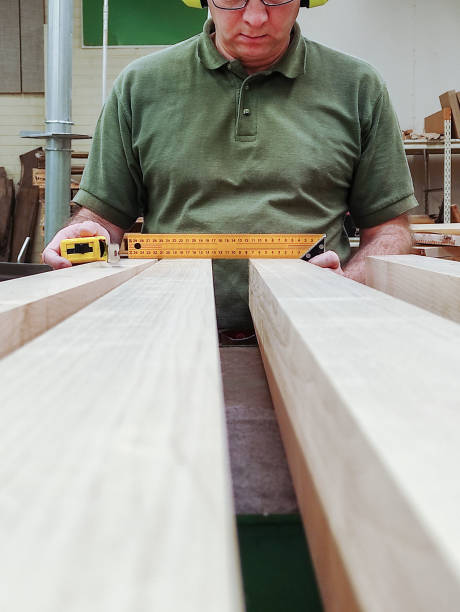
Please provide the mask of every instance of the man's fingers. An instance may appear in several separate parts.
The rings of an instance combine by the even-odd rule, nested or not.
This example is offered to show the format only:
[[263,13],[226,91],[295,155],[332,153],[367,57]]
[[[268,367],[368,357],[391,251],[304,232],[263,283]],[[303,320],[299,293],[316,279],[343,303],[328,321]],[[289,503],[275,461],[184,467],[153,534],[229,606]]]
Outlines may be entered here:
[[64,228],[57,233],[44,250],[42,256],[43,262],[56,269],[68,267],[72,265],[70,261],[65,258],[61,257],[60,246],[60,242],[64,239],[95,236],[100,235],[104,236],[109,243],[110,237],[108,232],[104,227],[97,223],[92,221],[85,221],[70,225]]
[[55,252],[51,249],[48,248],[43,251],[42,258],[43,262],[50,266],[54,269],[59,269],[73,266],[72,263],[67,259],[62,257]]
[[339,273],[342,273],[339,256],[333,251],[326,251],[326,252],[316,256],[311,259],[309,263],[310,263],[319,267],[326,268],[333,270]]
[[326,252],[316,256],[311,259],[310,262],[320,267],[327,268],[338,268],[340,265],[340,260],[337,254],[333,251],[326,251]]

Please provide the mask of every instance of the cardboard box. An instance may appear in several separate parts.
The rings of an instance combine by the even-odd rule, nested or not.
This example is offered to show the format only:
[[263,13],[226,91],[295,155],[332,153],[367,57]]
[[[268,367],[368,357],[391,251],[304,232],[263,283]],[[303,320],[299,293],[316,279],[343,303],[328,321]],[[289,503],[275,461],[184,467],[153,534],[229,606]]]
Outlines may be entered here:
[[431,133],[444,134],[444,128],[443,111],[441,110],[431,115],[424,118],[424,133]]
[[442,108],[451,108],[452,112],[452,138],[459,138],[460,134],[460,105],[455,90],[450,90],[439,96]]

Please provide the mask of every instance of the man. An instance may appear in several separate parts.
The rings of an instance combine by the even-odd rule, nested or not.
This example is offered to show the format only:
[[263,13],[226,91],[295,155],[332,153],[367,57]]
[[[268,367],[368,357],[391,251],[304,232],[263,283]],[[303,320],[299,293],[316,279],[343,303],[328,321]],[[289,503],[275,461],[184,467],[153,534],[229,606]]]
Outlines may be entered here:
[[[83,207],[69,226],[60,231],[44,251],[44,261],[56,268],[70,265],[59,254],[59,241],[65,237],[101,234],[117,243],[139,214],[144,214],[144,232],[261,233],[326,233],[329,250],[313,262],[362,282],[366,255],[408,252],[411,240],[404,213],[416,204],[397,122],[384,84],[369,64],[304,39],[296,22],[300,0],[212,0],[209,7],[212,19],[207,21],[202,34],[171,48],[133,62],[119,76],[99,120],[89,160],[75,201]],[[214,261],[214,274],[219,327],[236,329],[251,327],[247,304],[247,261]],[[342,223],[348,210],[361,230],[361,248],[342,269],[340,262],[349,259],[350,248]]]

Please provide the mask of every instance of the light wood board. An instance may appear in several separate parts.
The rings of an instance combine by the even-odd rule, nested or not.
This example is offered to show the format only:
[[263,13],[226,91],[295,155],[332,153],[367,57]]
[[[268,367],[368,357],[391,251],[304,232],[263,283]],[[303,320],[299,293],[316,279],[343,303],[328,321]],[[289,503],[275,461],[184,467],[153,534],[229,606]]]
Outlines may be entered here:
[[460,323],[460,262],[415,255],[391,255],[379,257],[366,257],[366,282],[369,286],[434,313]]
[[156,260],[145,261],[141,264],[130,260],[122,260],[119,264],[112,266],[104,262],[97,262],[11,280],[0,283],[0,357],[4,356],[50,328],[148,267]]
[[412,250],[417,251],[417,254],[422,255],[429,257],[460,261],[460,248],[453,246],[414,246]]
[[298,261],[252,261],[250,265],[250,305],[262,352],[299,503],[308,537],[326,610],[380,612],[451,612],[460,600],[460,480],[457,473],[460,460],[460,386],[458,382],[460,327],[452,322],[323,269]]
[[416,233],[432,233],[443,234],[460,235],[460,223],[440,224],[411,224],[410,227],[411,232]]
[[0,452],[0,609],[15,612],[230,612],[243,610],[229,473],[210,261],[162,261],[133,278],[1,361]]

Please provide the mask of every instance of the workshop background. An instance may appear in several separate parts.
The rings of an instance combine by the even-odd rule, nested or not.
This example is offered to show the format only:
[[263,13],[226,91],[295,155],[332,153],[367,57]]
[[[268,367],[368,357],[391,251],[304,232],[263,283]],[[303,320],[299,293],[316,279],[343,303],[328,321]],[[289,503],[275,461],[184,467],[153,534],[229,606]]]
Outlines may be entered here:
[[[460,90],[460,65],[458,61],[458,24],[460,20],[460,2],[456,0],[439,0],[435,3],[425,0],[400,1],[396,0],[331,0],[326,6],[318,10],[301,10],[299,20],[303,33],[313,39],[364,59],[377,68],[387,83],[402,129],[412,129],[417,132],[423,131],[424,117],[440,109],[439,94],[451,89]],[[82,0],[74,0],[73,49],[73,109],[74,133],[92,134],[100,111],[101,90],[102,52],[100,47],[83,47]],[[20,130],[43,130],[44,93],[4,93],[0,84],[0,136],[1,164],[15,181],[19,180],[20,169],[19,156],[31,148],[33,144],[18,137]],[[108,52],[107,75],[108,89],[123,67],[133,60],[165,45],[111,46]],[[0,27],[6,29],[9,16],[19,9],[36,14],[38,20],[47,13],[38,0],[2,0],[3,15]],[[423,202],[423,156],[409,158],[418,201]],[[442,155],[431,157],[430,164],[431,187],[442,187]],[[453,156],[453,203],[460,203],[460,156]],[[168,23],[173,23],[175,2],[166,3],[161,0],[149,0],[149,6],[160,5],[163,19],[165,10],[172,12]],[[136,6],[144,6],[144,0],[136,3],[124,3],[128,23],[136,19]],[[442,192],[430,193],[430,212],[436,212],[441,202]],[[191,20],[204,19],[206,12],[186,9]],[[77,149],[84,151],[90,147],[90,141],[80,141]],[[102,5],[102,0],[90,0],[87,5],[94,8]],[[36,57],[37,70],[44,70],[42,57]],[[11,51],[11,47],[0,49],[3,58]]]

